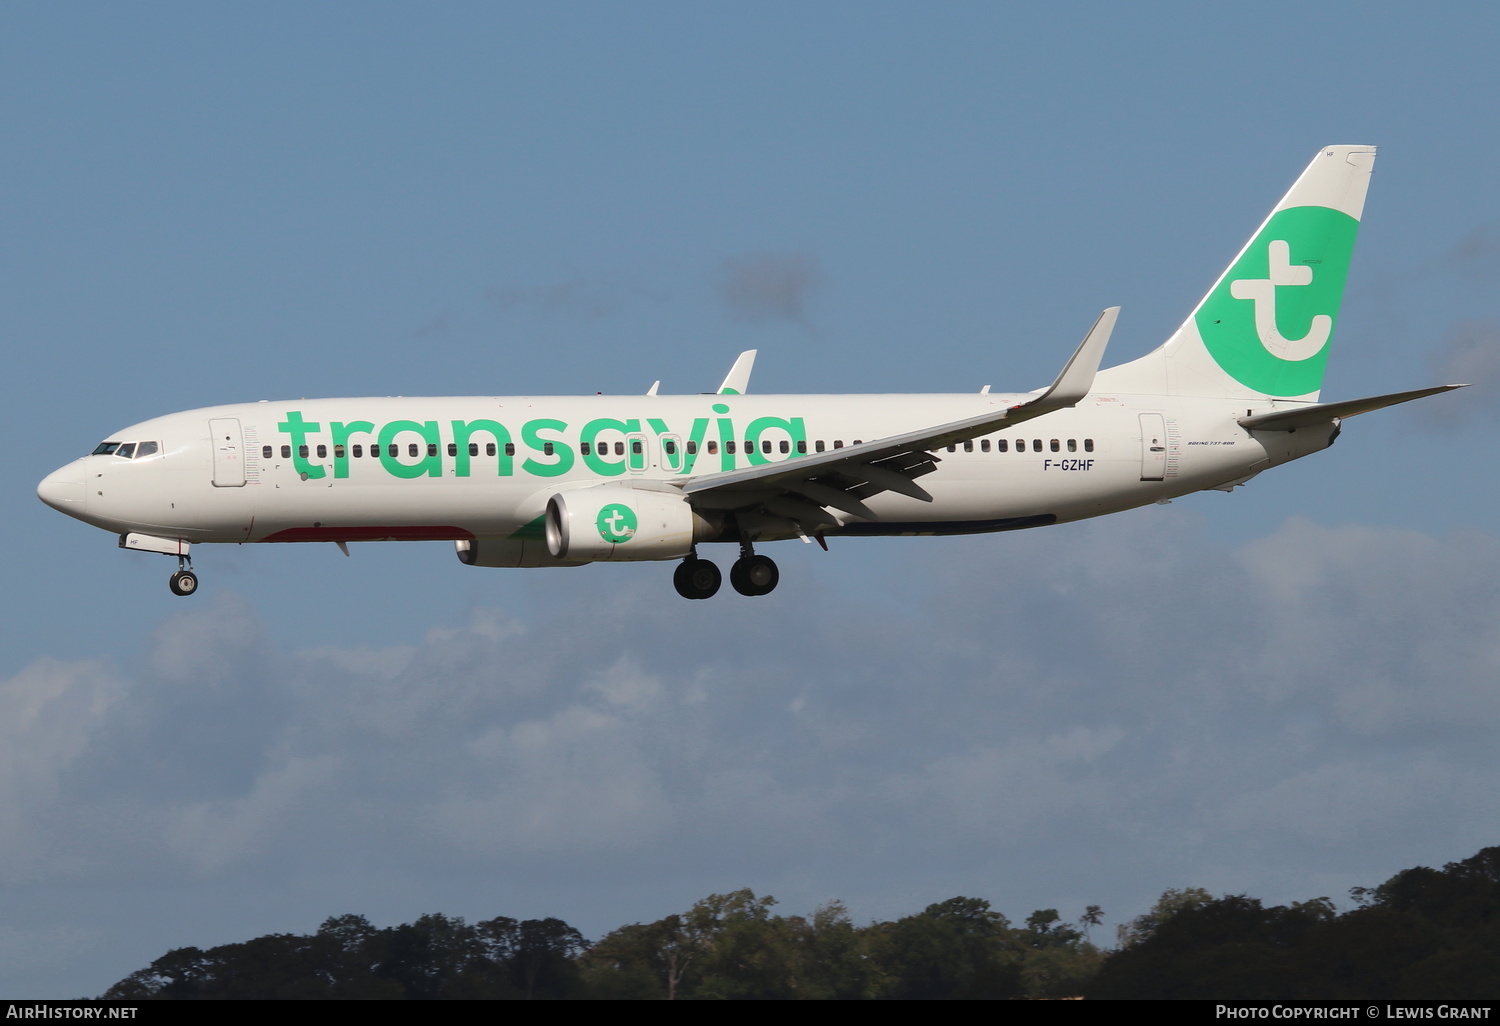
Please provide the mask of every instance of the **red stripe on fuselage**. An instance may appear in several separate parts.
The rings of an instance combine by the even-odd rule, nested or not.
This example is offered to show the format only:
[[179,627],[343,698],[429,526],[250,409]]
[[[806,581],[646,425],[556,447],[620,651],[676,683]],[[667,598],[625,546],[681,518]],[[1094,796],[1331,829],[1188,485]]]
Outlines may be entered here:
[[397,526],[345,527],[326,526],[295,528],[278,531],[262,540],[269,542],[318,542],[460,540],[471,540],[475,537],[470,531],[452,526]]

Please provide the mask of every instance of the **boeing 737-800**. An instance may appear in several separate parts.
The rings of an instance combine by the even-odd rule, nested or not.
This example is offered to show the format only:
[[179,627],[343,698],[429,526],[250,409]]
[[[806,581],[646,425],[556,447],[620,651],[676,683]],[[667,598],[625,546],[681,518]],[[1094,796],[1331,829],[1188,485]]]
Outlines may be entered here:
[[754,546],[774,540],[869,535],[939,535],[1005,531],[1085,519],[1205,489],[1229,490],[1264,470],[1327,448],[1347,417],[1461,386],[1448,385],[1336,403],[1317,402],[1375,153],[1371,146],[1324,147],[1177,331],[1155,352],[1111,369],[1098,369],[1119,308],[1105,309],[1051,386],[1038,392],[931,395],[746,395],[754,351],[741,355],[718,392],[684,396],[580,397],[359,398],[245,403],[172,414],[128,427],[41,481],[37,493],[49,506],[119,536],[120,547],[177,557],[170,588],[181,596],[197,590],[190,549],[202,543],[329,542],[412,540],[451,540],[462,563],[484,567],[572,566],[601,561],[678,560],[674,586],[687,599],[709,598],[720,588],[721,572],[699,552],[706,543],[738,545],[730,582],[741,595],[769,594],[779,580],[777,566]]

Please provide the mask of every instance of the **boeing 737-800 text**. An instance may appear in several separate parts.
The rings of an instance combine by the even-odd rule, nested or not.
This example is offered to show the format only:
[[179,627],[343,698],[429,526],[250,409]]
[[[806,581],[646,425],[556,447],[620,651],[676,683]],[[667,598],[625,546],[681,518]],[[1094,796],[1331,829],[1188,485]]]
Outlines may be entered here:
[[716,394],[579,397],[357,398],[215,406],[148,420],[124,429],[41,482],[37,493],[49,506],[117,535],[121,547],[177,557],[171,588],[179,596],[197,590],[189,550],[201,543],[331,542],[447,540],[467,565],[487,567],[574,566],[599,561],[676,560],[675,587],[685,598],[709,598],[720,588],[721,572],[698,553],[705,543],[737,544],[730,582],[741,595],[764,595],[777,586],[779,570],[755,545],[779,539],[996,532],[1084,519],[1207,489],[1228,490],[1266,469],[1329,447],[1347,417],[1461,386],[1447,385],[1338,403],[1317,402],[1375,152],[1368,146],[1330,146],[1321,150],[1180,328],[1158,350],[1124,365],[1098,370],[1118,309],[1105,310],[1051,386],[1038,392],[943,395],[746,395],[754,351],[742,355]]

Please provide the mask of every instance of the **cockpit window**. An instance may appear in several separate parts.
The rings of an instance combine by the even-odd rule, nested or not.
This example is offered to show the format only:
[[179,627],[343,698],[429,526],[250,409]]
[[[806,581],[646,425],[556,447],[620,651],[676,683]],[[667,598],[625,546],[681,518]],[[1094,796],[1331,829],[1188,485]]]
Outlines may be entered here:
[[159,442],[154,441],[121,443],[114,441],[101,442],[93,451],[91,455],[111,455],[124,459],[138,459],[154,455],[160,452]]

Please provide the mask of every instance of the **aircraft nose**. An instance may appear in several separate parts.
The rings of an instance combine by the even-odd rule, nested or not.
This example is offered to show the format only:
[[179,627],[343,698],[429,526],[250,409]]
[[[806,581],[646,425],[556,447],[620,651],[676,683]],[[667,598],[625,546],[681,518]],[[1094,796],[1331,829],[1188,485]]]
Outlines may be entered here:
[[84,512],[86,491],[83,460],[77,460],[55,471],[43,479],[37,487],[38,497],[52,508],[73,516],[79,516]]

